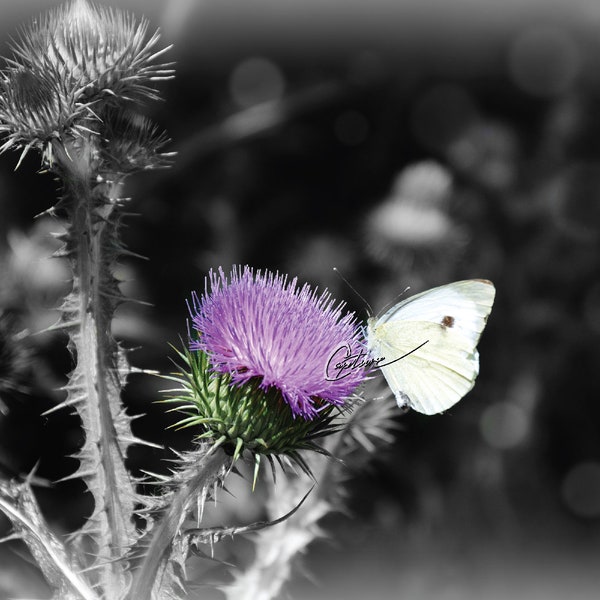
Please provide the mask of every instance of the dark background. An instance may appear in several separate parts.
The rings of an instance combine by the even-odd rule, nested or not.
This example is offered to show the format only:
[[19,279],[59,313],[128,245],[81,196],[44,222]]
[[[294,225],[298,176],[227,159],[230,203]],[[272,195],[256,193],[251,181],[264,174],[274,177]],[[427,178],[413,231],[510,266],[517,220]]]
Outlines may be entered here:
[[[168,371],[169,347],[185,334],[186,300],[192,290],[202,291],[208,268],[238,263],[279,270],[332,291],[365,319],[369,308],[331,270],[335,265],[377,312],[410,285],[413,292],[463,278],[485,277],[497,284],[497,301],[480,345],[482,370],[475,389],[444,416],[399,415],[397,441],[374,456],[371,470],[351,480],[350,516],[337,516],[324,522],[332,541],[315,543],[305,561],[316,583],[299,574],[292,584],[294,598],[406,598],[412,600],[596,598],[600,575],[600,380],[598,376],[600,331],[600,4],[590,1],[469,2],[215,1],[174,0],[164,3],[121,2],[117,6],[142,13],[163,30],[163,44],[175,44],[168,57],[176,62],[177,78],[161,85],[164,101],[143,109],[173,138],[168,150],[180,152],[173,169],[131,177],[126,190],[134,217],[127,220],[126,244],[150,260],[124,260],[118,272],[128,296],[153,303],[153,307],[124,306],[115,322],[115,334],[131,347],[134,365]],[[50,256],[56,246],[47,235],[61,224],[34,216],[53,205],[57,188],[50,176],[36,174],[40,161],[31,155],[15,173],[16,154],[0,156],[0,334],[0,459],[6,471],[28,472],[40,458],[38,475],[55,480],[72,472],[76,462],[63,456],[75,451],[81,440],[76,420],[62,413],[41,419],[38,415],[56,402],[70,362],[61,334],[19,337],[20,331],[39,332],[57,317],[51,310],[68,287],[68,267]],[[183,449],[186,438],[162,430],[170,421],[155,404],[161,385],[148,377],[134,376],[125,396],[132,412],[147,412],[136,433]],[[38,492],[47,516],[59,531],[70,531],[89,507],[77,481]],[[44,597],[45,592],[16,546],[0,548],[0,597]],[[52,4],[4,2],[0,7],[2,54],[13,29]],[[138,451],[131,456],[133,466],[158,464],[161,455]],[[238,508],[241,520],[260,509]],[[17,349],[6,340],[17,334]]]

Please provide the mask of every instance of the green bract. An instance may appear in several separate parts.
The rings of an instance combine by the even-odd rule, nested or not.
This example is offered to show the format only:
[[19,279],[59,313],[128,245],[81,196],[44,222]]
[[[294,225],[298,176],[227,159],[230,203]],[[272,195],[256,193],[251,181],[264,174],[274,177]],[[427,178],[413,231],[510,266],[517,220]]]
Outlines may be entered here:
[[198,426],[201,430],[197,438],[212,440],[215,447],[222,446],[232,454],[235,461],[247,450],[255,457],[255,478],[263,455],[270,459],[288,456],[307,472],[308,468],[298,451],[305,450],[324,452],[314,441],[337,430],[334,420],[340,409],[329,405],[324,407],[317,417],[311,420],[295,416],[277,388],[260,389],[260,378],[253,378],[248,383],[239,385],[232,384],[230,375],[213,372],[207,356],[203,351],[176,351],[182,363],[180,371],[163,377],[178,383],[179,387],[164,391],[170,396],[161,402],[178,404],[173,410],[187,415],[173,426],[178,428]]

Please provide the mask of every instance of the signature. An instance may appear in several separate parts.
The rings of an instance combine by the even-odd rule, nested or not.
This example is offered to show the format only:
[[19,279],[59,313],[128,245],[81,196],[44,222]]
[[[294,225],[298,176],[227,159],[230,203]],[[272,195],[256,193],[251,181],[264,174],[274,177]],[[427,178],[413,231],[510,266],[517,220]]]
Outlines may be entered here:
[[392,364],[408,356],[427,344],[429,340],[426,340],[418,346],[401,356],[385,363],[386,357],[373,358],[368,356],[368,353],[361,349],[358,353],[353,354],[350,344],[344,344],[335,350],[330,357],[326,365],[326,371],[325,376],[327,381],[336,381],[344,378],[348,376],[352,370],[363,368],[381,368]]

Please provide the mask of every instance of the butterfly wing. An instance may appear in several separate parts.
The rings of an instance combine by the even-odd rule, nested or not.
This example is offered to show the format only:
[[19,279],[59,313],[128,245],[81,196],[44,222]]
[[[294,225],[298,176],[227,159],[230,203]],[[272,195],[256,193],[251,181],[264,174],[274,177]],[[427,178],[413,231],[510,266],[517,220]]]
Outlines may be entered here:
[[408,405],[419,412],[433,414],[444,411],[460,400],[473,386],[479,370],[479,359],[476,347],[492,307],[495,294],[494,286],[486,280],[469,280],[452,283],[418,294],[397,304],[376,321],[371,320],[368,329],[368,345],[374,357],[385,357],[380,367],[400,406]]

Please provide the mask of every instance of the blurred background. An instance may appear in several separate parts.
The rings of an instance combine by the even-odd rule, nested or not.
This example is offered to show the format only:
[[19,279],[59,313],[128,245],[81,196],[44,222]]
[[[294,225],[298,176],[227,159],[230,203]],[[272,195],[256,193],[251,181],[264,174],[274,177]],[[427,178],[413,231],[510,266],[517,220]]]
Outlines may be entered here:
[[[153,307],[123,306],[114,324],[115,334],[131,348],[135,366],[168,371],[169,345],[185,335],[186,301],[192,290],[202,291],[208,269],[238,263],[283,271],[331,291],[365,319],[369,308],[332,270],[335,265],[377,312],[410,285],[412,293],[462,278],[490,278],[497,285],[497,301],[480,345],[481,373],[474,391],[443,416],[399,415],[396,441],[376,454],[369,469],[351,478],[348,514],[335,515],[322,523],[330,538],[313,545],[289,588],[291,598],[448,600],[597,599],[600,582],[600,6],[595,0],[463,1],[219,0],[116,1],[112,4],[144,16],[161,29],[177,69],[177,78],[161,86],[165,101],[143,109],[169,133],[178,156],[173,169],[132,177],[126,186],[132,214],[123,235],[129,248],[150,260],[123,259],[119,272],[126,295],[152,303]],[[0,155],[0,468],[6,475],[29,472],[39,459],[38,476],[55,480],[75,470],[72,454],[82,441],[77,419],[61,412],[42,419],[39,414],[57,402],[71,362],[62,334],[31,335],[56,321],[54,310],[68,287],[68,266],[50,257],[56,246],[49,233],[61,229],[60,221],[35,216],[54,204],[57,186],[49,175],[36,174],[40,160],[30,155],[15,173],[16,154]],[[185,449],[186,437],[163,429],[172,421],[155,402],[162,386],[150,377],[133,376],[125,396],[130,412],[149,415],[136,423],[138,436]],[[77,481],[37,490],[46,516],[60,532],[72,531],[90,510],[89,499]],[[18,545],[0,546],[0,598],[50,596]],[[1,1],[0,48],[7,55],[9,35],[52,3]],[[158,468],[163,455],[141,450],[130,457],[133,467]],[[236,504],[234,519],[244,522],[260,517],[260,507]],[[0,537],[10,532],[7,521],[0,515]]]

